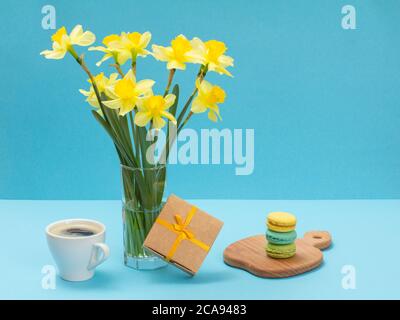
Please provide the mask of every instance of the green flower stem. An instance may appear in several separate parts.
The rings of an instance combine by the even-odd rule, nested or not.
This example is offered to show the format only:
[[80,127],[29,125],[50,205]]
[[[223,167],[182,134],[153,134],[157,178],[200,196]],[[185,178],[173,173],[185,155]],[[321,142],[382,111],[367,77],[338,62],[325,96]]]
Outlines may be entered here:
[[132,52],[132,60],[131,65],[132,71],[135,77],[136,77],[137,62],[136,64],[137,54],[134,52]]
[[139,142],[138,140],[139,138],[137,134],[137,130],[136,125],[133,118],[133,111],[129,112],[129,121],[130,119],[131,128],[132,138],[134,142],[135,150],[136,157],[140,165],[140,155]]
[[198,89],[197,88],[197,86],[193,91],[191,95],[188,99],[183,108],[178,117],[177,122],[178,128],[182,122],[184,116],[194,97],[197,93]]
[[119,75],[123,78],[124,76],[124,74],[119,63],[116,60],[115,63],[111,65],[111,66],[115,68]]
[[141,256],[142,252],[141,244],[143,243],[144,239],[142,240],[143,236],[139,232],[141,229],[138,224],[137,218],[134,213],[130,212],[125,209],[125,217],[126,239],[126,250],[129,256]]
[[142,256],[146,254],[142,246],[144,241],[153,225],[156,218],[159,212],[149,212],[127,208],[127,206],[124,207],[125,213],[125,242],[126,252],[131,256]]
[[[135,255],[140,255],[140,244],[143,243],[145,232],[143,223],[143,219],[140,215],[140,212],[138,208],[134,189],[135,187],[135,179],[133,173],[127,170],[122,169],[122,174],[124,189],[125,196],[124,207],[123,209],[125,213],[126,242],[127,250],[130,254]],[[133,249],[133,252],[129,251]]]
[[133,62],[132,65],[132,70],[134,75],[136,76],[136,62]]
[[[102,124],[113,140],[122,164],[135,168],[139,168],[140,162],[139,164],[133,153],[133,148],[129,132],[128,123],[126,117],[119,117],[114,110],[107,110],[102,103],[102,99],[96,83],[92,74],[86,65],[83,56],[79,57],[72,46],[69,51],[88,76],[93,86],[100,107],[104,115],[104,121],[93,113],[98,121]],[[125,194],[130,199],[136,199],[145,203],[150,203],[148,198],[151,191],[148,189],[148,185],[146,181],[146,177],[141,174],[137,169],[134,174],[137,180],[136,184],[138,191],[137,193],[130,191]],[[137,224],[143,226],[143,223],[138,222]]]
[[188,115],[181,125],[180,126],[177,131],[178,134],[187,123],[193,114],[193,113],[191,110]]
[[[185,104],[177,119],[178,127],[179,128],[186,113],[194,97],[197,94],[198,90],[196,85],[192,93]],[[196,78],[196,82],[198,79],[200,82],[200,84],[205,77],[208,70],[207,66],[202,66],[200,69]],[[186,124],[187,120],[185,123]]]
[[[176,138],[177,138],[177,135],[187,123],[193,114],[194,113],[190,111],[189,113],[183,122],[182,121],[193,99],[197,93],[198,91],[197,87],[196,85],[192,93],[189,97],[178,117],[177,122],[178,129],[177,130],[177,134],[172,137],[171,142],[169,139],[169,133],[167,136],[167,140],[162,154],[161,159],[165,159],[165,163],[169,162],[168,161],[169,155],[169,145],[174,143]],[[206,75],[208,70],[208,66],[201,66],[197,75],[196,80],[196,81],[199,80],[200,82],[204,79]]]
[[68,50],[70,54],[74,57],[77,62],[87,74],[93,86],[97,100],[98,100],[100,107],[102,107],[103,106],[100,93],[98,89],[97,85],[92,74],[86,65],[84,61],[83,54],[80,58],[77,54],[74,48],[71,46]]
[[[72,46],[68,50],[73,57],[86,73],[88,76],[92,84],[97,100],[102,111],[106,122],[109,126],[115,130],[114,126],[112,126],[108,113],[106,111],[104,106],[102,102],[101,96],[94,78],[92,74],[86,65],[86,64],[83,57],[83,54],[80,58]],[[113,140],[121,140],[117,136],[114,131],[109,132],[112,136]],[[122,150],[125,151],[122,153],[126,154],[126,150]],[[121,146],[121,143],[118,144]],[[118,148],[117,144],[116,147]]]
[[171,69],[169,73],[169,75],[166,88],[163,96],[165,97],[169,92],[172,82],[174,75],[176,71],[176,69]]

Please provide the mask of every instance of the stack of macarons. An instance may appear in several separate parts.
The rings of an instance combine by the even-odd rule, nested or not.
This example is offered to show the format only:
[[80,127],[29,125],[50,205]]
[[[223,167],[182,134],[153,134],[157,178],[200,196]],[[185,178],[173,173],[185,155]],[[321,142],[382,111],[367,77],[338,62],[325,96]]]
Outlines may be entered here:
[[295,255],[296,249],[295,240],[297,236],[295,229],[296,225],[296,217],[292,214],[285,212],[271,212],[267,218],[267,230],[266,234],[267,242],[266,252],[269,257],[274,258],[280,259],[289,258]]

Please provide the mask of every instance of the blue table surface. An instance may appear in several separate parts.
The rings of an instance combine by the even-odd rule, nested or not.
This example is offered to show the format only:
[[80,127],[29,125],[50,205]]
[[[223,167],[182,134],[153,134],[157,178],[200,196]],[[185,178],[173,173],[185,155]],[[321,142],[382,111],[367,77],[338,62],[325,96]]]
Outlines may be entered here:
[[[400,264],[398,245],[400,241],[400,200],[339,200],[335,201],[287,200],[196,200],[190,201],[225,222],[224,226],[213,247],[197,275],[190,277],[171,266],[157,271],[137,271],[123,266],[123,255],[121,211],[121,201],[21,201],[1,200],[0,205],[0,249],[0,299],[7,299],[400,299]],[[268,212],[282,210],[294,212],[299,220],[297,230],[300,235],[309,230],[329,230],[333,238],[333,246],[324,252],[324,262],[320,267],[308,273],[285,279],[265,279],[256,277],[244,271],[226,266],[222,258],[224,247],[241,238],[265,232],[265,218]],[[111,258],[98,268],[92,280],[73,284],[57,277],[55,290],[42,289],[42,266],[54,264],[46,243],[44,229],[47,224],[56,220],[76,217],[100,220],[107,226],[107,242],[111,250]],[[342,285],[343,278],[342,269],[344,265],[353,265],[355,272],[355,289],[344,289]]]

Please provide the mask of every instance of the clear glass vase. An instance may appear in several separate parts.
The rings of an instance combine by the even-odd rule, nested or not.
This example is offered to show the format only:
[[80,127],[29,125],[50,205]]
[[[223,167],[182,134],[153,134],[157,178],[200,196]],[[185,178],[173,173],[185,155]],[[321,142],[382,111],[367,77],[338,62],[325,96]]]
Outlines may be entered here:
[[151,270],[160,268],[166,266],[166,262],[143,248],[143,243],[161,210],[163,204],[162,199],[164,192],[166,173],[166,169],[165,165],[160,165],[143,168],[132,168],[121,164],[122,181],[123,185],[123,206],[122,210],[123,222],[124,256],[124,262],[126,266],[140,270]]

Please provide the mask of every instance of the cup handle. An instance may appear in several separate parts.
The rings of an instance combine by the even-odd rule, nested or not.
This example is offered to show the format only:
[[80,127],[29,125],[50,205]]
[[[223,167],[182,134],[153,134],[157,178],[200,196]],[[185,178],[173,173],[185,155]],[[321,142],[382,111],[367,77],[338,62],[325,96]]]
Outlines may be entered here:
[[[92,270],[102,263],[109,257],[110,251],[108,246],[104,243],[94,243],[93,246],[92,252],[88,267],[87,268],[88,270]],[[99,254],[99,250],[101,251],[101,255],[98,259]]]

